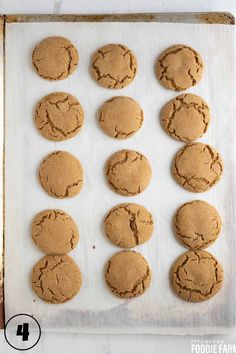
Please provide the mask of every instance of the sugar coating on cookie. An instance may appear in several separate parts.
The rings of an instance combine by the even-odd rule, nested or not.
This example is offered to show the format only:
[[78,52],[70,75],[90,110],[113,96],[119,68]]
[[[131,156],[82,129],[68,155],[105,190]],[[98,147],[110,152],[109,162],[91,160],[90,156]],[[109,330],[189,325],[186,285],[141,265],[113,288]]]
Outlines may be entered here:
[[176,235],[179,240],[187,247],[191,249],[196,250],[203,249],[211,245],[217,239],[221,229],[222,223],[221,218],[215,207],[204,201],[195,200],[190,202],[183,204],[177,211],[175,215],[174,222],[174,226]]
[[115,245],[119,247],[126,248],[132,248],[144,243],[149,240],[153,232],[154,226],[153,218],[150,212],[143,206],[138,204],[132,203],[127,203],[125,204],[120,204],[110,210],[104,220],[105,232],[110,241]]
[[192,94],[184,94],[178,96],[170,101],[162,108],[161,113],[161,119],[162,125],[166,132],[173,138],[179,141],[186,142],[192,142],[196,140],[202,136],[207,130],[209,125],[210,119],[210,111],[208,106],[206,102],[199,96]]
[[37,214],[34,218],[32,222],[31,232],[32,238],[37,247],[45,253],[48,254],[66,254],[75,248],[79,240],[79,234],[77,226],[73,219],[69,215],[63,211],[59,209],[47,209]]
[[210,189],[212,187],[218,182],[223,172],[223,163],[222,159],[220,155],[214,148],[209,145],[198,143],[192,143],[185,146],[176,154],[172,167],[172,172],[176,182],[182,186],[186,189],[192,192],[203,192]]
[[178,296],[185,300],[193,302],[199,302],[207,300],[213,297],[221,289],[224,277],[223,268],[215,257],[207,251],[189,251],[180,256],[174,263],[171,269],[170,276],[172,288]]
[[150,285],[152,276],[150,266],[142,255],[134,251],[122,251],[117,253],[111,257],[106,266],[105,273],[105,279],[108,286],[113,293],[118,296],[122,298],[131,298],[139,296],[143,294],[147,289]]
[[80,162],[76,157],[69,153],[64,151],[57,151],[48,155],[42,162],[39,169],[39,178],[43,188],[49,195],[58,198],[67,198],[72,197],[79,193],[82,187],[83,183],[83,171]]
[[109,44],[96,51],[92,57],[92,61],[90,70],[92,76],[97,82],[101,86],[106,88],[119,89],[124,87],[130,84],[133,80],[136,74],[137,68],[137,62],[136,58],[134,54],[129,48],[124,45],[118,44]]
[[43,300],[47,302],[55,304],[59,303],[63,303],[68,301],[74,297],[79,291],[81,287],[82,281],[82,276],[79,267],[71,257],[67,255],[47,255],[39,261],[37,263],[34,267],[31,274],[31,283],[33,291]]
[[194,49],[188,46],[184,45],[173,45],[160,54],[157,60],[156,66],[156,70],[157,76],[163,86],[168,89],[177,91],[181,91],[191,87],[197,84],[201,78],[203,73],[203,62],[201,57],[199,53]]
[[40,76],[48,80],[60,80],[64,79],[74,72],[78,64],[79,58],[77,50],[74,46],[68,39],[64,37],[57,37],[48,37],[41,41],[35,48],[32,55],[32,62],[34,67]]
[[149,162],[146,157],[142,154],[136,151],[132,150],[122,150],[115,153],[111,156],[107,162],[106,167],[106,172],[107,180],[110,185],[115,192],[122,195],[128,196],[132,196],[140,193],[145,190],[149,183],[151,179],[151,166]]
[[133,99],[129,97],[125,96],[117,96],[108,100],[104,103],[100,109],[99,114],[99,123],[101,128],[105,133],[114,138],[121,139],[125,139],[130,137],[134,135],[141,127],[143,123],[143,112],[141,108],[137,102]]
[[75,97],[70,94],[63,92],[56,92],[48,95],[42,98],[37,105],[35,109],[35,120],[36,126],[38,130],[43,136],[49,140],[56,141],[61,141],[69,139],[77,135],[82,127],[84,120],[84,115],[82,107],[79,102]]

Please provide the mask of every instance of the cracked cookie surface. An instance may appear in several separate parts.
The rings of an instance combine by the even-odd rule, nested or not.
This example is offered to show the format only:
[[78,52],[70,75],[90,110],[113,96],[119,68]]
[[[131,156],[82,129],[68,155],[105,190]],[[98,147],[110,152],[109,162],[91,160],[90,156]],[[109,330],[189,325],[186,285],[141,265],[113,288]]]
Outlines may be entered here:
[[105,273],[105,279],[108,286],[113,293],[118,296],[122,298],[131,298],[139,296],[143,294],[147,289],[150,285],[152,276],[150,266],[142,255],[134,251],[121,251],[121,252],[114,254],[108,262],[106,266]]
[[213,297],[221,289],[224,277],[223,268],[215,257],[207,251],[189,251],[179,257],[172,266],[170,274],[170,278],[173,289],[178,296],[185,300],[193,302],[199,302],[207,300]]
[[152,216],[150,212],[144,207],[140,205],[133,203],[126,203],[118,205],[112,209],[110,211],[105,218],[104,224],[105,226],[105,232],[110,241],[115,245],[124,248],[132,248],[144,243],[149,240],[153,232],[154,224]]
[[82,281],[82,276],[79,268],[75,262],[70,256],[66,255],[47,255],[38,262],[34,267],[31,274],[31,282],[32,288],[37,295],[43,300],[47,302],[55,304],[59,303],[63,303],[73,298],[79,291],[81,287]]
[[114,138],[120,139],[124,139],[128,138],[132,136],[141,128],[143,121],[143,112],[141,108],[137,102],[133,99],[129,97],[125,96],[118,96],[110,99],[104,103],[100,109],[99,116],[99,123],[101,128],[105,133]]
[[34,67],[40,76],[48,80],[60,80],[64,79],[74,72],[78,64],[79,58],[77,50],[71,42],[67,38],[61,37],[47,37],[38,44],[35,48],[32,55],[32,62]]
[[46,138],[53,141],[61,141],[69,139],[77,135],[82,127],[84,120],[84,115],[82,107],[78,101],[75,97],[67,93],[63,92],[55,92],[44,97],[40,100],[35,109],[35,120],[36,126],[39,132]]
[[183,45],[173,45],[165,50],[157,59],[156,70],[157,76],[163,86],[168,89],[177,91],[181,91],[193,86],[197,84],[201,78],[203,73],[203,62],[201,57],[199,53],[191,47]]
[[125,87],[130,84],[133,80],[135,76],[137,69],[137,62],[136,58],[134,54],[130,49],[123,45],[119,44],[109,44],[96,51],[92,57],[92,61],[90,70],[92,76],[97,82],[101,86],[106,88],[119,89]]
[[172,173],[177,183],[184,187],[186,189],[192,192],[203,192],[210,189],[212,187],[218,182],[223,172],[223,162],[219,153],[212,147],[208,145],[201,143],[190,143],[184,147],[177,152],[172,167]]
[[191,249],[196,250],[203,249],[210,246],[217,238],[220,232],[222,224],[221,218],[217,211],[215,207],[204,201],[196,200],[184,204],[177,210],[174,221],[175,234],[182,244]]
[[38,248],[47,254],[54,254],[58,255],[67,253],[74,249],[77,244],[79,240],[79,234],[77,226],[73,219],[69,215],[63,211],[58,209],[47,209],[37,214],[34,218],[32,222],[31,232],[32,238]]
[[106,174],[108,182],[114,191],[119,194],[127,196],[132,196],[140,193],[145,190],[148,185],[150,181],[152,172],[150,163],[144,155],[136,151],[132,150],[122,150],[115,153],[111,156],[107,162],[106,167]]
[[79,161],[76,157],[69,153],[64,151],[57,151],[48,155],[42,162],[39,169],[39,178],[43,188],[49,195],[58,198],[67,198],[72,197],[79,193],[82,187],[83,183],[83,172],[82,167]]
[[207,130],[209,125],[210,119],[210,111],[208,106],[206,102],[200,97],[196,95],[192,94],[184,94],[178,96],[170,101],[162,108],[161,113],[161,119],[162,125],[166,132],[173,138],[179,141],[186,142],[191,142],[201,137]]

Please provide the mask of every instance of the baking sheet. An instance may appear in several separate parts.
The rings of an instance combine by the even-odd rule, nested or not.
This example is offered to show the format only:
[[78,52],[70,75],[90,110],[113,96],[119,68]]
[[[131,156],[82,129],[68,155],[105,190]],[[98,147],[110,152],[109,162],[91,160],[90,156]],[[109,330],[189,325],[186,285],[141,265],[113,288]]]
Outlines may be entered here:
[[[34,315],[40,322],[43,330],[112,333],[158,333],[195,334],[224,332],[235,325],[235,225],[235,173],[234,169],[235,141],[235,102],[234,79],[235,75],[234,30],[231,26],[179,24],[137,23],[61,23],[15,24],[6,24],[6,163],[5,276],[5,302],[6,320],[17,313],[25,312]],[[184,190],[175,183],[170,174],[170,164],[173,157],[182,144],[173,140],[164,133],[159,122],[159,112],[163,104],[178,94],[161,88],[154,74],[154,63],[158,54],[168,46],[177,43],[184,43],[192,46],[200,52],[206,65],[203,80],[189,91],[203,96],[210,105],[212,112],[212,120],[209,130],[200,141],[211,144],[221,152],[225,167],[224,176],[218,185],[206,193],[196,194]],[[168,275],[171,264],[185,249],[175,240],[171,227],[171,219],[177,207],[183,203],[195,198],[206,200],[217,207],[224,221],[223,230],[217,242],[208,249],[221,261],[225,270],[225,281],[221,292],[210,301],[198,304],[184,302],[173,294],[170,288]],[[60,305],[47,304],[36,297],[30,287],[29,278],[32,267],[43,256],[30,239],[30,223],[36,213],[47,208],[61,208],[70,214],[78,224],[81,237],[78,247],[70,253],[80,266],[84,279],[80,294],[70,302]],[[136,202],[144,205],[152,212],[155,222],[155,231],[151,240],[135,249],[144,255],[152,267],[153,275],[152,286],[142,297],[130,300],[122,300],[112,295],[104,283],[103,275],[104,265],[111,255],[120,250],[109,242],[104,235],[102,224],[103,217],[110,208],[121,202]],[[47,141],[36,130],[33,120],[33,107],[42,96],[61,89],[78,97],[85,111],[85,125],[78,136],[66,142],[55,143]],[[145,154],[152,164],[153,174],[152,180],[146,191],[138,196],[129,198],[116,195],[106,184],[103,172],[104,163],[111,154],[122,148],[135,149]],[[121,90],[109,90],[99,87],[90,77],[88,71],[91,55],[97,48],[111,42],[120,42],[131,48],[137,56],[139,67],[134,83]],[[79,158],[85,171],[85,184],[80,194],[72,199],[58,200],[48,196],[42,189],[37,178],[37,169],[44,156],[55,150],[67,150]],[[76,46],[80,55],[79,68],[70,78],[59,82],[49,82],[37,76],[31,65],[31,53],[37,42],[49,35],[62,35],[68,37]],[[102,133],[98,126],[96,117],[97,109],[107,99],[117,94],[130,96],[137,100],[144,110],[145,115],[143,128],[131,139],[124,141],[116,141]]]

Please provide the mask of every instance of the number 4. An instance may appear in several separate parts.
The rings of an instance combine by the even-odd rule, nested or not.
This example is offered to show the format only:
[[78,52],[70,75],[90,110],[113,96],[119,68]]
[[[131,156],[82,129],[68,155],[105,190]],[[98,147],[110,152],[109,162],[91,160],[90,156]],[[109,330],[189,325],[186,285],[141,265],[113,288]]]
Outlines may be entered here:
[[23,325],[19,325],[17,326],[17,330],[16,335],[18,336],[22,336],[22,341],[28,341],[29,333],[29,323],[23,323]]

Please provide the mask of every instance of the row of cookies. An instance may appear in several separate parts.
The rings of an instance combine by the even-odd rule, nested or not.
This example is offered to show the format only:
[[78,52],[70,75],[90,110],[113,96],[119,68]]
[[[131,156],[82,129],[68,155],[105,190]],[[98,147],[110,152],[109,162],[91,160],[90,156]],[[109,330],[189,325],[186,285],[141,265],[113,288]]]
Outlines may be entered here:
[[[181,91],[193,86],[201,79],[203,70],[203,62],[198,52],[189,46],[183,45],[175,45],[166,49],[157,59],[155,67],[156,74],[161,83],[165,88],[177,91]],[[122,44],[116,44],[112,43],[104,46],[96,51],[92,56],[90,67],[90,71],[92,76],[100,86],[112,89],[119,89],[127,86],[132,82],[137,72],[138,65],[136,56],[129,48]],[[38,74],[43,78],[49,80],[61,80],[66,78],[76,70],[79,60],[79,55],[76,48],[67,38],[61,37],[48,37],[43,40],[35,47],[32,57],[33,65]]]
[[[31,275],[31,283],[33,291],[43,300],[52,303],[62,303],[68,301],[78,293],[81,287],[82,281],[82,275],[77,264],[67,253],[71,251],[77,244],[79,240],[79,234],[77,226],[71,217],[62,210],[54,209],[39,212],[33,219],[31,232],[32,238],[38,248],[48,255],[38,261],[33,268]],[[62,92],[45,96],[37,105],[35,111],[35,121],[38,129],[47,139],[57,141],[64,140],[74,136],[78,133],[83,123],[83,110],[76,98],[71,95]],[[78,160],[67,152],[60,153],[56,153],[49,154],[49,158],[41,164],[39,176],[42,183],[54,197],[63,198],[76,194],[81,188],[83,180],[83,170]],[[49,70],[47,79],[51,79],[55,77],[50,72],[51,65],[54,65],[56,59],[58,66],[53,67],[55,71],[67,65],[67,70],[58,75],[57,79],[62,79],[74,71],[78,61],[78,55],[76,49],[64,38],[58,38],[58,41],[53,41],[47,50],[48,40],[43,41],[33,52],[33,63],[34,67],[45,72]],[[47,180],[48,169],[55,172],[50,176],[55,184],[53,190]],[[60,175],[63,175],[63,181],[60,181]],[[65,166],[68,168],[64,170],[60,169]],[[59,164],[62,159],[65,164]],[[61,58],[62,50],[65,52]],[[73,183],[76,177],[77,182]],[[57,53],[60,57],[56,57]],[[72,184],[69,180],[73,180]],[[79,174],[79,181],[77,178]]]
[[[220,216],[215,208],[206,202],[198,200],[194,200],[183,205],[177,210],[174,220],[174,227],[175,233],[179,241],[190,250],[179,257],[174,263],[170,271],[170,278],[172,287],[176,294],[185,300],[196,302],[205,301],[215,295],[221,288],[223,281],[223,268],[215,257],[204,249],[212,244],[217,238],[220,232],[222,222]],[[207,131],[210,120],[210,111],[206,102],[200,97],[196,95],[187,93],[176,97],[167,103],[163,108],[161,112],[161,116],[162,126],[169,135],[176,140],[187,143],[175,156],[172,167],[172,174],[177,182],[186,189],[192,192],[201,192],[206,191],[214,186],[219,180],[222,174],[223,168],[222,160],[220,154],[212,147],[206,144],[193,142],[199,138]],[[172,64],[179,61],[178,51],[168,52],[164,58]],[[183,61],[181,66],[175,65],[175,75],[180,75],[185,64]],[[160,69],[170,85],[175,85],[175,82],[166,77],[165,67],[160,65]],[[195,57],[196,62],[199,62],[200,54]],[[192,75],[190,70],[188,75]]]

